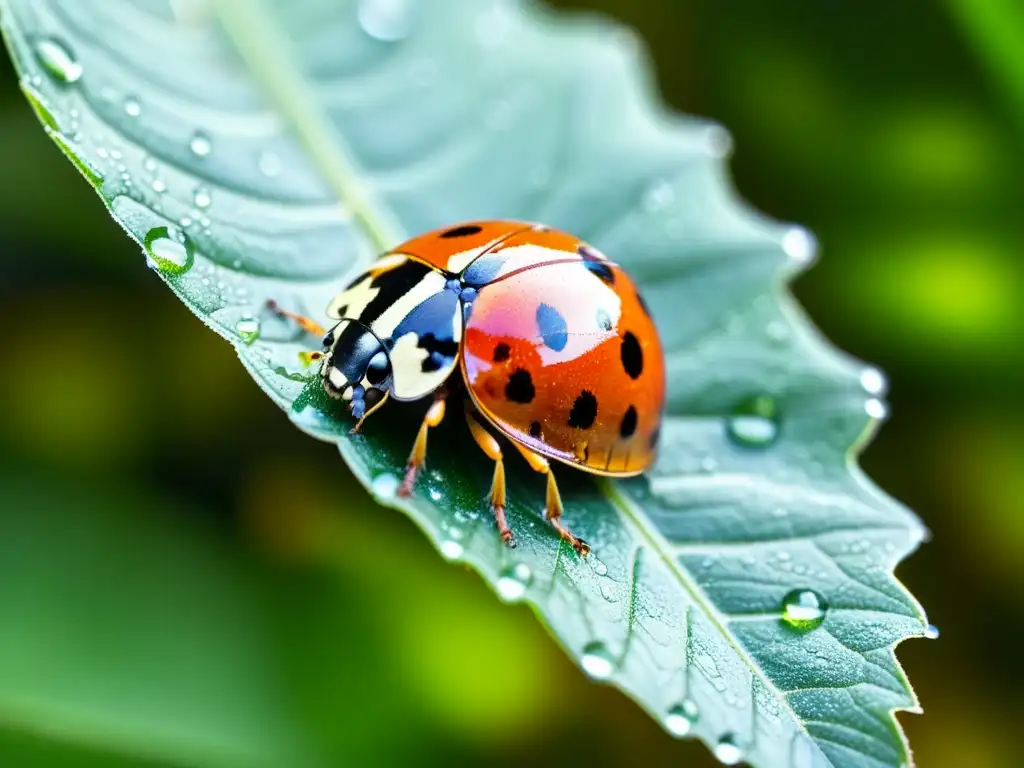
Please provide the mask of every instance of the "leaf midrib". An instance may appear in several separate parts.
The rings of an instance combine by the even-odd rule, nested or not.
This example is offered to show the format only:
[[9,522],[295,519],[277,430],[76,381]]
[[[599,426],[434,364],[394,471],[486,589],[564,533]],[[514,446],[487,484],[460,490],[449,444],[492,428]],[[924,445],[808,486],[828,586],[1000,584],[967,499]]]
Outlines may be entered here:
[[[685,591],[734,650],[743,662],[790,715],[800,731],[805,734],[818,749],[817,742],[809,732],[804,722],[791,707],[786,696],[760,669],[742,645],[738,643],[728,628],[724,617],[685,570],[672,555],[673,547],[658,530],[651,526],[646,516],[628,496],[621,490],[616,482],[608,478],[599,478],[598,485],[613,507],[636,528],[647,544],[661,559]],[[822,751],[822,756],[832,765],[831,761]],[[756,709],[757,704],[754,700],[751,705]]]
[[[211,0],[215,13],[240,56],[296,134],[342,202],[348,205],[380,252],[388,250],[401,239],[401,228],[374,197],[360,177],[358,166],[352,159],[343,139],[325,118],[300,71],[287,52],[287,45],[269,21],[262,0]],[[684,590],[701,609],[746,665],[788,712],[799,729],[817,746],[801,719],[789,705],[788,700],[760,670],[746,651],[735,639],[715,607],[671,555],[671,546],[612,480],[601,478],[596,483],[613,508],[636,528],[649,546],[664,562]]]
[[286,122],[294,131],[325,179],[363,228],[379,253],[386,251],[404,239],[402,228],[378,201],[361,177],[361,172],[341,136],[326,119],[293,57],[289,55],[287,42],[270,22],[262,0],[210,0],[213,10],[237,52]]

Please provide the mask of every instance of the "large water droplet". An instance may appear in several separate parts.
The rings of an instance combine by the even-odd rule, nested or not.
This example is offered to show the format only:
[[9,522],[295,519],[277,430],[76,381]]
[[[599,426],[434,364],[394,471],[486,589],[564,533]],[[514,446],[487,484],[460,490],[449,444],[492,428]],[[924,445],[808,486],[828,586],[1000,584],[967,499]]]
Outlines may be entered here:
[[235,330],[243,341],[247,344],[252,344],[259,338],[261,331],[261,324],[259,319],[249,316],[244,316],[237,321],[235,325]]
[[736,407],[727,422],[727,434],[733,442],[744,447],[766,447],[777,439],[779,427],[776,401],[769,396],[761,395],[746,399]]
[[686,700],[670,708],[665,719],[665,727],[673,736],[682,737],[688,735],[699,718],[699,712],[694,702]]
[[519,563],[503,569],[497,582],[497,591],[502,598],[507,601],[515,601],[521,599],[533,578],[532,570],[524,563]]
[[211,204],[212,200],[210,192],[206,187],[200,186],[194,190],[193,197],[193,203],[197,209],[206,210]]
[[371,484],[372,493],[379,497],[387,499],[394,497],[399,487],[399,480],[395,475],[388,473],[382,473],[374,478]]
[[608,680],[614,671],[614,658],[603,643],[593,642],[584,647],[581,662],[581,666],[587,675],[596,680]]
[[743,750],[740,745],[737,738],[734,734],[724,734],[716,744],[713,749],[714,756],[724,765],[736,765],[742,761],[744,757]]
[[124,109],[127,115],[135,118],[141,114],[141,104],[135,97],[128,97],[124,103]]
[[793,590],[785,596],[782,603],[782,620],[790,626],[801,631],[808,631],[821,625],[824,620],[828,607],[827,602],[823,596],[811,590]]
[[204,133],[198,131],[191,137],[189,145],[191,151],[198,157],[205,157],[211,153],[212,145],[210,138]]
[[162,180],[158,179],[154,179],[151,185],[154,192],[159,194],[163,194],[167,189],[166,183]]
[[924,637],[927,639],[938,639],[940,635],[940,631],[939,628],[932,624],[928,624],[925,628],[924,633]]
[[189,239],[182,233],[174,227],[159,227],[148,230],[144,243],[149,260],[156,269],[169,274],[178,275],[187,272],[192,266],[194,262],[194,247]]
[[83,68],[73,53],[66,45],[54,38],[47,38],[38,42],[35,48],[35,53],[38,61],[51,76],[61,82],[69,84],[77,82],[83,74]]
[[409,34],[411,27],[411,0],[360,0],[357,13],[359,23],[363,30],[373,38],[387,42],[394,42],[400,40]]

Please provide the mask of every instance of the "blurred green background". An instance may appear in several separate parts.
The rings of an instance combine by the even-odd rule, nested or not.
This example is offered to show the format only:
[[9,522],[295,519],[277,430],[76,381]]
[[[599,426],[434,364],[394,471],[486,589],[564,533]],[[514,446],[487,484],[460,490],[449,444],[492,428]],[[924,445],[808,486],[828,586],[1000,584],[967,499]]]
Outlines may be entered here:
[[[714,765],[701,744],[675,742],[618,692],[587,682],[524,607],[502,607],[477,576],[442,561],[408,519],[375,506],[354,483],[334,449],[301,435],[257,388],[230,351],[166,290],[93,193],[41,131],[5,58],[0,71],[0,360],[0,766],[283,765],[274,757],[316,742],[340,765],[478,764]],[[938,642],[910,641],[899,653],[927,714],[901,716],[920,766],[1011,766],[1021,762],[1015,726],[1023,715],[1024,499],[1024,265],[1024,194],[1024,52],[1024,17],[970,24],[998,4],[912,0],[562,0],[556,5],[596,8],[632,25],[649,44],[665,96],[676,108],[720,120],[735,136],[734,177],[743,197],[772,216],[808,225],[820,238],[822,259],[794,288],[812,317],[835,343],[888,373],[892,416],[862,460],[873,479],[921,515],[935,537],[897,571],[943,632]]]

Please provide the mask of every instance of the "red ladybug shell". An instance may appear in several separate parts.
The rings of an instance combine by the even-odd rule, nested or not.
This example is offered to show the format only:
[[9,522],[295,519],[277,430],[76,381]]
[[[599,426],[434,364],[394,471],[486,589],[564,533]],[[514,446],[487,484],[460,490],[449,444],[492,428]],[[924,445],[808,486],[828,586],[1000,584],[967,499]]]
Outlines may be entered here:
[[402,254],[459,277],[472,300],[464,302],[465,320],[460,355],[462,373],[473,401],[483,415],[505,435],[540,454],[597,474],[626,475],[641,473],[653,462],[665,400],[665,369],[660,338],[645,305],[628,274],[592,247],[565,232],[516,221],[472,222],[424,234],[396,247],[391,254]]

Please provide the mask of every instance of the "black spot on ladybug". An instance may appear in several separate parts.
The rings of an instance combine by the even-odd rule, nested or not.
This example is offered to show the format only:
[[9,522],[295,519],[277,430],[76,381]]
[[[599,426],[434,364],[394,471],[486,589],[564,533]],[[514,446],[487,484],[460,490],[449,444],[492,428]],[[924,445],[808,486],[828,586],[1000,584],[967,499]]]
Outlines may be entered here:
[[584,244],[578,246],[577,251],[583,260],[585,267],[597,276],[603,281],[609,284],[614,284],[615,280],[614,274],[608,262],[593,248]]
[[637,379],[641,374],[643,370],[643,356],[642,349],[635,335],[628,330],[623,336],[621,348],[621,358],[623,366],[627,374],[633,379]]
[[540,438],[542,430],[541,424],[537,421],[532,421],[529,427],[529,433],[531,437],[536,438]]
[[555,307],[542,302],[536,309],[536,320],[539,331],[546,346],[555,351],[560,351],[564,349],[567,343],[567,326],[565,318]]
[[579,429],[589,429],[593,424],[596,418],[598,402],[596,398],[591,392],[583,390],[574,402],[569,415],[568,426]]
[[638,422],[638,415],[635,407],[630,405],[623,417],[620,423],[620,435],[624,438],[629,438],[635,433]]
[[613,322],[608,312],[603,308],[599,308],[596,314],[596,319],[598,327],[602,330],[607,331],[611,331],[613,327]]
[[637,300],[645,314],[649,317],[652,317],[652,315],[649,307],[642,295],[638,290],[636,296]]
[[649,440],[649,445],[651,449],[656,448],[660,437],[660,432],[661,428],[660,424],[652,433]]
[[456,238],[468,236],[476,234],[482,231],[482,227],[475,225],[463,225],[461,226],[455,227],[444,232],[439,236],[442,238]]
[[530,373],[524,369],[520,368],[514,371],[510,376],[505,388],[505,395],[508,400],[519,403],[526,404],[531,402],[535,395],[535,390]]
[[498,344],[494,347],[493,356],[493,361],[497,363],[505,361],[509,359],[511,350],[508,344],[503,342]]

